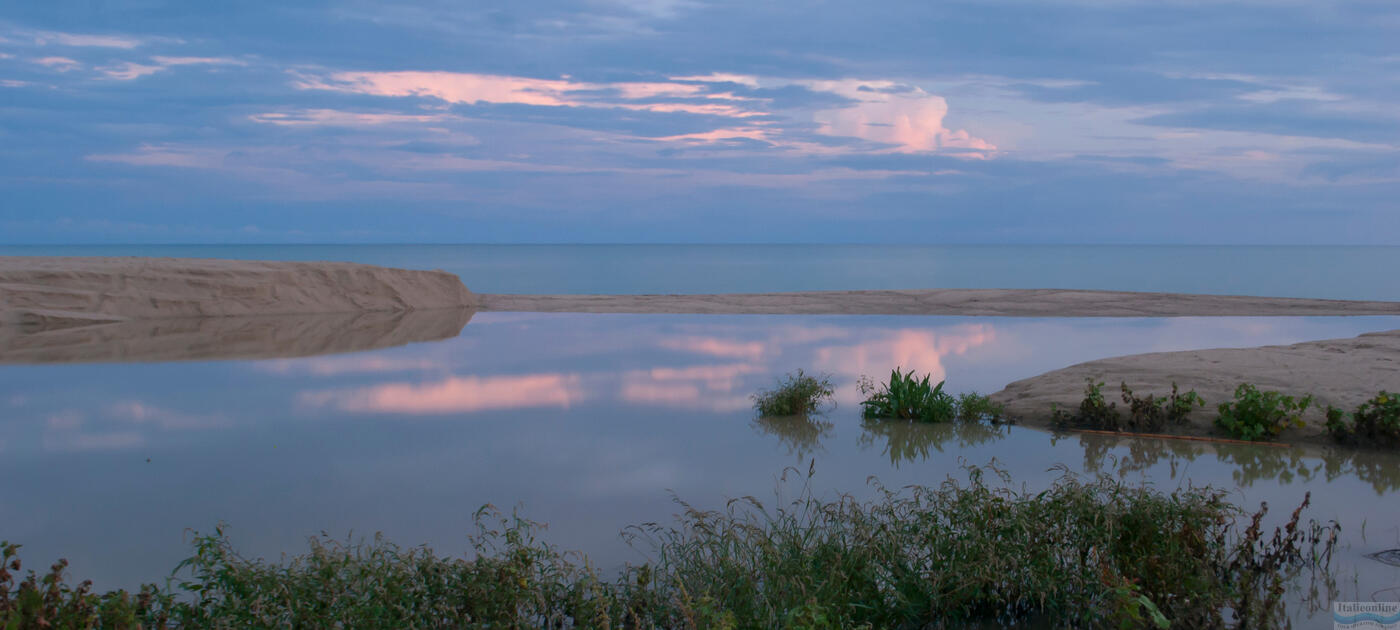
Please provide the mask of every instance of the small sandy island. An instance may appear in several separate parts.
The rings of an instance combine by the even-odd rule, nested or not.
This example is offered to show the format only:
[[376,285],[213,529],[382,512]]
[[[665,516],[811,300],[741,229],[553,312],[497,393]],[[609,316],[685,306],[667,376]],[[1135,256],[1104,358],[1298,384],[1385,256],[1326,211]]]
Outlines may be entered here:
[[1304,415],[1309,427],[1286,431],[1278,440],[1286,442],[1331,442],[1323,433],[1323,411],[1329,404],[1349,411],[1381,390],[1400,393],[1400,330],[1364,334],[1354,338],[1316,341],[1283,346],[1149,353],[1090,361],[1012,383],[990,397],[1004,405],[1010,418],[1034,426],[1049,426],[1052,404],[1073,411],[1083,398],[1086,381],[1104,382],[1104,396],[1122,408],[1119,385],[1124,381],[1135,394],[1167,395],[1174,381],[1182,391],[1195,390],[1207,404],[1192,413],[1184,433],[1200,435],[1211,434],[1217,404],[1233,400],[1235,388],[1242,382],[1249,382],[1264,390],[1274,390],[1298,397],[1309,394],[1315,395],[1315,406]]

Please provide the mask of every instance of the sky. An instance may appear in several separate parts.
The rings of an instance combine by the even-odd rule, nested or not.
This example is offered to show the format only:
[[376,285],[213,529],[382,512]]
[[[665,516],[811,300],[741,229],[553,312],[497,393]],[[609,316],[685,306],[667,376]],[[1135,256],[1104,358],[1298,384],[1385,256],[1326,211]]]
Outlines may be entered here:
[[1400,3],[1317,0],[891,0],[879,3],[769,0],[281,1],[48,0],[0,5],[0,243],[434,243],[695,242],[1400,244]]

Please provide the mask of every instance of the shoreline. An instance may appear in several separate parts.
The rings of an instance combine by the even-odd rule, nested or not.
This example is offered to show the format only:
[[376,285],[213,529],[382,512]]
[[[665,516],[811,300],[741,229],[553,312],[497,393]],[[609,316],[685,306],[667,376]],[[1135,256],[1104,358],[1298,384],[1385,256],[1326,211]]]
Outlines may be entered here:
[[669,314],[938,315],[1028,317],[1176,317],[1199,316],[1355,316],[1400,315],[1400,302],[1370,301],[1058,289],[925,289],[915,290],[821,291],[769,293],[697,294],[585,295],[473,294],[481,311]]

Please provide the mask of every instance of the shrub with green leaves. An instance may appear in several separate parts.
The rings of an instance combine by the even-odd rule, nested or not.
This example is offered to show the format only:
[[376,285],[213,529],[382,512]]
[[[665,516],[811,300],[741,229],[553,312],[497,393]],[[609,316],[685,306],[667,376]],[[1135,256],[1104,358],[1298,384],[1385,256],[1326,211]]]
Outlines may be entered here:
[[1169,426],[1178,426],[1186,423],[1186,418],[1195,407],[1203,407],[1205,403],[1194,390],[1182,394],[1174,381],[1170,396],[1136,396],[1123,381],[1120,386],[1123,401],[1128,406],[1128,416],[1126,428],[1131,431],[1151,432],[1160,431]]
[[832,402],[834,391],[828,375],[823,375],[820,379],[806,374],[800,369],[794,373],[786,375],[775,389],[762,391],[753,396],[755,410],[761,417],[804,416],[816,413],[826,404]]
[[1075,413],[1068,412],[1057,408],[1052,408],[1052,423],[1056,428],[1065,429],[1076,428],[1089,429],[1117,430],[1121,425],[1121,417],[1116,408],[1116,404],[1106,401],[1102,391],[1103,383],[1089,379],[1086,384],[1084,397]]
[[1219,414],[1214,425],[1230,436],[1239,439],[1255,441],[1275,438],[1289,426],[1301,427],[1306,425],[1300,416],[1312,404],[1313,398],[1310,394],[1299,399],[1274,391],[1260,391],[1253,384],[1243,383],[1235,390],[1234,401],[1221,403],[1218,407]]
[[171,595],[158,592],[155,586],[147,585],[134,595],[122,590],[112,591],[101,595],[91,592],[91,582],[85,580],[75,587],[68,584],[64,575],[68,562],[62,559],[52,565],[48,573],[38,577],[32,570],[23,580],[17,580],[22,564],[18,556],[20,545],[0,540],[0,629],[52,628],[80,630],[95,629],[116,629],[165,628],[169,622],[168,613],[174,603]]
[[1400,447],[1400,396],[1383,390],[1374,397],[1358,406],[1354,412],[1347,414],[1340,409],[1329,406],[1327,412],[1327,430],[1338,443],[1357,445],[1364,444],[1390,448]]
[[927,422],[945,422],[957,418],[957,400],[950,394],[943,391],[944,381],[931,385],[931,375],[924,375],[920,380],[912,369],[907,374],[896,368],[892,371],[888,383],[877,384],[862,375],[858,386],[865,399],[861,404],[863,408],[863,417],[869,419],[884,419],[915,420]]

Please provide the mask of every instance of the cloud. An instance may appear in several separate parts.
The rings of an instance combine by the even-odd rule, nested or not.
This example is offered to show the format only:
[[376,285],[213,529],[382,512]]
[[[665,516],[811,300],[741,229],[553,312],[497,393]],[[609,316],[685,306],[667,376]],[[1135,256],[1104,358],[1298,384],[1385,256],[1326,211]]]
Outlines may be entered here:
[[837,94],[856,101],[853,106],[818,111],[814,118],[821,125],[820,132],[829,135],[854,137],[892,145],[900,152],[929,152],[945,149],[964,151],[979,157],[987,157],[996,151],[996,146],[963,130],[951,130],[943,125],[948,112],[948,103],[943,97],[930,94],[918,87],[889,81],[842,80],[838,81],[812,81],[805,84],[812,89]]
[[59,72],[67,72],[80,69],[84,66],[81,63],[71,58],[54,56],[33,59],[32,62],[46,67]]
[[470,377],[450,377],[430,383],[392,383],[353,389],[301,393],[297,398],[301,403],[316,407],[330,406],[348,412],[430,415],[465,413],[493,410],[551,407],[568,408],[586,398],[577,374],[542,373],[512,376]]
[[746,342],[713,337],[680,336],[663,338],[657,345],[663,348],[725,358],[738,358],[756,360],[762,357],[765,352],[765,343],[753,341]]
[[96,69],[109,79],[122,80],[132,80],[158,73],[177,67],[186,66],[243,66],[247,63],[238,59],[219,57],[179,57],[155,56],[150,59],[151,63],[122,62]]
[[704,365],[676,368],[658,368],[630,371],[622,375],[619,397],[625,402],[643,405],[654,405],[725,412],[743,409],[752,404],[740,382],[743,376],[763,372],[763,366],[747,363],[732,364]]
[[34,33],[33,39],[36,44],[43,45],[54,45],[76,47],[89,47],[131,49],[141,46],[141,41],[131,37],[116,35],[101,35],[69,33],[50,31]]

